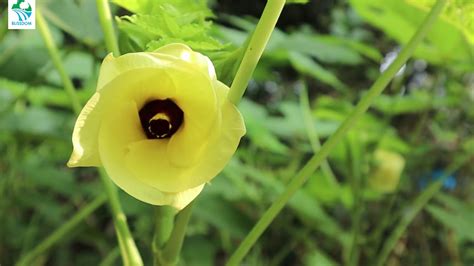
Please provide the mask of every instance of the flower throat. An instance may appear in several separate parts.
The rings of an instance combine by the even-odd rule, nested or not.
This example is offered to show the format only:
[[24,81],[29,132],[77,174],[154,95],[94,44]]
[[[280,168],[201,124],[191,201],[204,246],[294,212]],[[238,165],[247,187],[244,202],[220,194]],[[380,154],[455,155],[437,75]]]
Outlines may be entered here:
[[181,125],[183,121],[183,112],[173,101],[169,99],[163,100],[154,100],[147,103],[140,109],[139,114],[141,124],[144,131],[146,135],[149,139],[160,139],[169,138],[178,130]]

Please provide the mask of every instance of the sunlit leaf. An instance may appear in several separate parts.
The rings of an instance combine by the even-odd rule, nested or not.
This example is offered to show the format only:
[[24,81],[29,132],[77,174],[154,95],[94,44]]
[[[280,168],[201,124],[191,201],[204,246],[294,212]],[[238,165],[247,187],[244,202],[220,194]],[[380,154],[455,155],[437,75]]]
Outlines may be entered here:
[[[372,0],[350,0],[350,2],[358,14],[374,26],[381,29],[392,38],[403,44],[407,43],[427,14],[428,9],[413,5],[413,1],[409,2],[406,0],[388,0],[384,1]],[[445,19],[438,19],[437,21],[425,39],[418,47],[415,53],[416,56],[437,64],[446,64],[447,62],[458,63],[460,68],[472,68],[474,60],[474,53],[473,44],[468,41],[464,32],[457,26]],[[466,10],[467,15],[472,13]]]

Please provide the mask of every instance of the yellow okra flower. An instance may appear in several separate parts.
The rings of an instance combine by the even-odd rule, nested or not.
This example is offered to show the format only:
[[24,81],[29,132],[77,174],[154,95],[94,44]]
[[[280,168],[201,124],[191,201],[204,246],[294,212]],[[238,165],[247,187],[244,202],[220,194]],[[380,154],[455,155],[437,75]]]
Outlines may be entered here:
[[76,122],[72,138],[74,149],[68,163],[69,167],[90,166],[103,166],[110,177],[117,185],[135,198],[154,205],[171,205],[180,210],[188,204],[202,191],[204,184],[217,175],[231,158],[246,130],[241,114],[238,110],[227,98],[229,88],[216,79],[214,67],[208,58],[182,44],[169,44],[153,52],[130,53],[117,57],[109,55],[104,59],[101,68],[96,92],[84,107]]

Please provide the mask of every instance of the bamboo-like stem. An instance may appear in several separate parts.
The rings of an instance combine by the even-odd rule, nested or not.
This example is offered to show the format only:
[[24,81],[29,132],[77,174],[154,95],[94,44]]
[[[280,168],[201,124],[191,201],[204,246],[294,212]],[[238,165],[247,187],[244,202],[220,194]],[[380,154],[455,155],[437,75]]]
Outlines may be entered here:
[[[185,236],[187,225],[190,219],[193,206],[193,202],[186,207],[176,215],[176,220],[173,227],[172,224],[172,230],[165,244],[161,246],[163,247],[155,250],[155,246],[154,244],[155,260],[155,265],[166,266],[173,266],[177,264],[179,260],[179,256]],[[159,242],[156,243],[158,246]]]
[[228,97],[231,102],[235,104],[238,104],[244,93],[259,60],[264,50],[284,6],[286,2],[285,0],[268,0],[261,17],[251,37],[243,57],[231,86]]
[[152,243],[152,248],[154,259],[154,266],[164,266],[162,258],[162,251],[170,237],[173,230],[174,224],[174,218],[178,210],[170,206],[156,206],[155,223],[155,231]]
[[107,199],[106,195],[101,194],[90,203],[82,208],[70,219],[30,251],[25,255],[19,259],[19,261],[15,264],[18,266],[27,266],[32,264],[38,256],[45,252],[55,244],[59,242],[76,227],[81,223],[97,209],[103,204],[105,203]]
[[108,201],[114,223],[114,225],[121,252],[123,263],[125,265],[135,266],[139,266],[143,265],[143,263],[139,252],[132,235],[129,229],[126,216],[123,211],[119,200],[117,188],[112,182],[105,172],[103,168],[99,168],[99,175],[101,179],[105,189],[105,191],[108,196]]
[[420,42],[431,27],[440,13],[447,0],[438,0],[415,34],[401,51],[394,61],[381,75],[375,82],[364,96],[359,102],[353,111],[344,121],[330,138],[323,145],[319,153],[315,154],[290,182],[287,186],[286,190],[278,197],[260,219],[243,241],[228,261],[227,265],[239,265],[241,261],[264,231],[283,208],[288,201],[300,187],[304,184],[307,179],[319,166],[324,161],[331,151],[343,138],[368,109],[376,97],[380,95],[390,81],[411,56]]
[[177,215],[177,216],[174,228],[172,232],[171,237],[163,250],[163,256],[164,261],[171,262],[172,265],[176,265],[178,263],[179,255],[181,250],[185,235],[187,226],[190,219],[192,213],[193,203],[190,204]]
[[65,90],[69,96],[71,103],[73,109],[76,114],[79,114],[82,108],[78,97],[74,88],[73,84],[66,71],[61,61],[60,55],[58,50],[55,44],[50,30],[40,10],[38,8],[36,11],[36,19],[40,33],[43,39],[51,59],[55,67],[59,74]]
[[[141,258],[135,243],[128,227],[125,214],[124,214],[119,201],[117,189],[109,178],[106,176],[105,172],[101,171],[100,176],[106,192],[116,231],[122,253],[122,258],[124,262],[124,265],[143,265]],[[73,87],[72,82],[68,76],[61,61],[58,49],[54,43],[50,30],[40,10],[38,8],[36,14],[38,27],[48,50],[50,56],[53,61],[55,67],[59,73],[66,91],[67,91],[71,100],[73,109],[76,115],[79,115],[81,108],[81,104]]]
[[109,4],[107,0],[96,0],[97,9],[98,11],[99,19],[104,35],[106,46],[108,51],[113,53],[114,56],[119,56],[120,52],[116,36],[113,25],[112,17]]

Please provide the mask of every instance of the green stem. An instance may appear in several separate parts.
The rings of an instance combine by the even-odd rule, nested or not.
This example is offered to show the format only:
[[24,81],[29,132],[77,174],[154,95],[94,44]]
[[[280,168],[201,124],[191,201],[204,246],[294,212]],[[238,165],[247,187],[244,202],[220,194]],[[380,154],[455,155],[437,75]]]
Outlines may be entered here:
[[406,230],[408,226],[414,219],[418,214],[426,205],[441,189],[443,185],[444,180],[453,173],[461,166],[467,161],[469,160],[469,156],[464,157],[464,158],[457,160],[447,167],[447,171],[438,181],[434,182],[423,191],[406,210],[403,215],[401,219],[389,236],[386,241],[378,257],[375,265],[380,266],[385,264],[385,262],[400,238]]
[[108,51],[113,53],[114,56],[119,56],[120,52],[115,33],[113,25],[111,12],[110,7],[107,0],[96,0],[97,10],[98,10],[99,18],[102,29],[104,33],[104,37],[106,45]]
[[260,58],[264,50],[284,6],[286,1],[284,0],[268,0],[264,10],[255,30],[252,35],[242,60],[235,77],[232,83],[228,97],[231,102],[235,104],[238,104],[244,93]]
[[0,23],[0,44],[6,35],[8,31],[8,21],[7,10],[6,10],[1,14],[0,15],[1,16]]
[[[177,210],[169,206],[161,206],[157,208],[155,233],[152,245],[154,256],[154,266],[172,266],[178,264],[179,257],[185,234],[187,225],[191,216],[193,203],[191,203],[184,209],[177,214]],[[176,221],[173,219],[176,215]]]
[[19,260],[16,264],[18,266],[23,266],[32,265],[36,258],[40,255],[45,252],[55,244],[59,242],[85,219],[89,216],[98,208],[103,204],[104,204],[107,198],[106,195],[99,195],[96,199],[81,209],[70,219],[40,243],[28,253],[21,258]]
[[[115,227],[124,265],[143,265],[141,257],[127,223],[127,219],[122,209],[118,195],[117,189],[103,169],[100,169],[100,176],[109,197],[109,204],[111,209]],[[109,5],[107,0],[98,0],[96,1],[100,22],[104,33],[106,45],[108,52],[112,52],[115,56],[119,56],[120,54],[114,31],[110,9]]]
[[364,154],[363,150],[363,146],[360,144],[359,139],[357,134],[349,134],[349,142],[352,174],[351,179],[351,186],[352,192],[354,199],[354,204],[352,216],[352,235],[347,258],[346,265],[357,265],[359,258],[359,241],[361,226],[361,222],[363,211],[362,186],[362,171],[361,167],[362,163],[361,158]]
[[[110,179],[106,176],[105,172],[101,171],[100,176],[103,184],[105,188],[113,218],[115,227],[122,253],[122,257],[125,265],[143,265],[139,252],[129,230],[126,218],[121,207],[116,188]],[[60,59],[59,52],[53,40],[51,33],[47,24],[39,9],[36,12],[38,27],[55,66],[60,75],[65,88],[68,93],[71,100],[73,109],[76,115],[79,115],[81,109],[81,105],[76,93]]]
[[162,261],[162,251],[167,242],[170,238],[173,230],[174,224],[174,218],[176,214],[176,209],[170,206],[157,206],[156,209],[155,232],[153,239],[152,245],[152,249],[154,257],[154,265],[159,266],[166,265]]
[[117,187],[115,186],[105,172],[103,168],[99,168],[99,175],[101,179],[105,189],[105,191],[108,196],[108,201],[114,223],[114,225],[118,240],[122,256],[123,264],[129,266],[127,265],[139,266],[143,265],[141,257],[131,233],[128,226],[127,219],[122,209],[118,195]]
[[81,104],[78,98],[72,82],[69,77],[61,61],[60,55],[58,50],[54,42],[52,35],[46,22],[42,14],[38,8],[36,14],[36,19],[38,27],[47,49],[55,67],[59,74],[65,89],[68,94],[71,101],[72,107],[75,113],[79,114],[81,110]]
[[[300,102],[303,113],[304,123],[305,121],[305,127],[312,149],[314,154],[318,153],[321,148],[321,144],[320,141],[319,136],[315,128],[312,117],[310,103],[309,105],[308,92],[305,83],[302,87],[300,94]],[[340,187],[338,182],[327,160],[324,160],[321,165],[321,168],[328,184],[333,186],[339,189]]]
[[416,47],[421,41],[433,24],[440,13],[447,0],[438,0],[415,34],[401,51],[392,64],[380,76],[365,95],[359,102],[351,114],[345,120],[336,131],[323,145],[319,153],[315,154],[291,181],[288,185],[284,193],[280,195],[263,215],[228,261],[227,265],[238,265],[263,232],[269,225],[297,190],[304,184],[307,179],[318,167],[326,158],[333,148],[347,133],[367,110],[377,96],[381,93],[398,71],[406,62],[414,52]]
[[120,256],[120,249],[117,247],[115,247],[106,255],[100,263],[99,266],[111,266],[116,265],[116,261]]
[[164,265],[176,265],[178,262],[180,253],[184,239],[188,222],[189,222],[191,216],[193,205],[193,203],[191,203],[177,215],[175,224],[170,238],[163,249],[161,256]]

